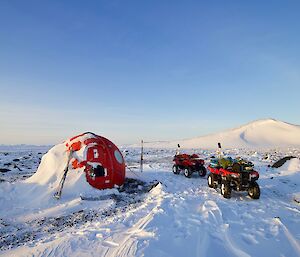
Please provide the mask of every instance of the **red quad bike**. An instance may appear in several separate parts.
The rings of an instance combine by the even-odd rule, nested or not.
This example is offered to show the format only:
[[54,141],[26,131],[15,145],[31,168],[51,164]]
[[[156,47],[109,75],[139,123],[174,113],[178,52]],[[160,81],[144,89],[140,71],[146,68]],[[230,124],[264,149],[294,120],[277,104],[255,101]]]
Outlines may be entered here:
[[234,164],[232,167],[225,169],[221,167],[213,167],[212,168],[210,164],[208,168],[210,172],[211,172],[208,177],[208,186],[212,188],[216,188],[220,186],[221,190],[221,194],[222,194],[224,198],[230,198],[232,189],[236,191],[248,191],[248,195],[253,199],[259,199],[260,195],[260,189],[258,184],[256,181],[259,177],[259,172],[252,170],[245,170],[242,166]]
[[196,154],[191,155],[185,154],[177,154],[179,155],[175,155],[173,160],[174,162],[173,169],[173,173],[178,175],[182,170],[184,171],[184,175],[188,178],[190,178],[193,173],[194,172],[198,172],[199,176],[203,177],[205,176],[207,172],[205,167],[204,166],[204,160],[199,158],[200,157]]

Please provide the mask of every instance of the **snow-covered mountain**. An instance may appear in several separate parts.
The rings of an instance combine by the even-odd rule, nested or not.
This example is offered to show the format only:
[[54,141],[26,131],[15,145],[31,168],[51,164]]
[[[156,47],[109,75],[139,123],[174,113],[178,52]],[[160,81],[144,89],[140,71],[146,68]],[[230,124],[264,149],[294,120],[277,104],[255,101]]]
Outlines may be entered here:
[[182,148],[216,148],[218,142],[222,142],[222,147],[227,148],[252,148],[293,147],[300,147],[300,126],[291,124],[273,119],[263,119],[254,121],[240,127],[217,133],[185,140],[169,141],[146,144],[146,147],[161,148],[175,148],[179,143]]

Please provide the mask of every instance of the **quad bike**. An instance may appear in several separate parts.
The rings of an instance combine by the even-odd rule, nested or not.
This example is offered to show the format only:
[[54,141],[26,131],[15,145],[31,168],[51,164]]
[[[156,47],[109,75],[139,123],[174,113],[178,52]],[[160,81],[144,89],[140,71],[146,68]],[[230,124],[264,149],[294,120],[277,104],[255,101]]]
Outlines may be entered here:
[[182,171],[184,172],[185,177],[190,178],[191,176],[194,172],[198,172],[199,176],[203,177],[205,176],[207,172],[205,167],[204,166],[204,160],[199,158],[200,157],[196,154],[191,155],[185,154],[177,154],[179,155],[175,155],[173,160],[174,162],[173,169],[173,173],[179,175],[181,170]]
[[253,199],[259,199],[260,195],[260,188],[257,182],[259,177],[259,173],[253,169],[253,164],[244,160],[240,159],[235,160],[231,159],[223,161],[213,159],[210,164],[208,168],[210,172],[208,179],[208,186],[212,188],[217,188],[220,186],[222,194],[224,198],[231,198],[231,190],[240,191],[248,191],[248,195]]

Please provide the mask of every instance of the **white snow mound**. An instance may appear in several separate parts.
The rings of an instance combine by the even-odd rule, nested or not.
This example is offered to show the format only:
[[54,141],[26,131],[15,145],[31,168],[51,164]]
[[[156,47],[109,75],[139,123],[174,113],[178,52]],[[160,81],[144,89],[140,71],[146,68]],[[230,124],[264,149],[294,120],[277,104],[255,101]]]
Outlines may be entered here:
[[[300,184],[300,159],[296,158],[293,158],[285,163],[283,166],[278,169],[279,173],[279,177],[283,177],[287,178],[295,184],[293,185]],[[292,195],[293,199],[298,203],[300,203],[300,196],[299,187],[297,187],[297,189]],[[288,192],[285,193],[288,195]],[[286,189],[282,188],[283,189],[285,190]]]
[[[66,166],[67,165],[68,155],[67,149],[64,142],[53,147],[43,157],[36,173],[31,177],[26,180],[18,182],[13,184],[9,183],[2,183],[2,187],[0,187],[0,206],[6,206],[6,210],[10,210],[11,215],[17,215],[24,216],[36,209],[40,210],[49,210],[54,206],[67,204],[69,208],[74,208],[80,204],[80,196],[91,196],[95,197],[108,194],[117,194],[119,193],[117,189],[113,189],[99,190],[92,187],[86,180],[84,168],[73,170],[70,164],[64,185],[61,198],[60,200],[55,199],[54,195],[57,191]],[[79,151],[74,154],[78,160],[82,160],[83,152]],[[50,214],[54,214],[52,210]],[[64,206],[65,210],[68,207]]]
[[289,175],[295,173],[299,173],[300,175],[300,159],[296,158],[294,158],[288,161],[281,167],[279,169],[283,175]]
[[[66,150],[65,142],[57,145],[50,149],[48,153],[43,156],[41,163],[36,173],[31,177],[24,182],[34,187],[40,188],[41,191],[46,192],[51,198],[57,190],[67,164],[68,158],[68,153]],[[93,192],[98,192],[99,190],[95,189],[90,186],[86,180],[85,174],[83,170],[84,168],[73,170],[69,164],[69,168],[63,189],[63,197],[77,197],[82,194],[89,194]],[[77,155],[83,155],[83,152],[78,152],[76,156],[77,158],[82,160],[82,156]]]

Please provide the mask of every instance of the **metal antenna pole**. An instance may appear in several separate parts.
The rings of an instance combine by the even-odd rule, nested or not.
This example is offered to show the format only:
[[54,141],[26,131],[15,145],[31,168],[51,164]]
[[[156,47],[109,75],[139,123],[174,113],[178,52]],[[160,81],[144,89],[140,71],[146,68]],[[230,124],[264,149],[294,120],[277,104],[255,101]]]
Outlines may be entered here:
[[174,155],[179,155],[180,153],[180,144],[178,144],[177,147],[176,154]]
[[143,172],[143,150],[144,146],[143,148],[144,141],[142,140],[141,140],[141,152],[140,167],[140,171]]
[[220,160],[221,156],[221,143],[218,143],[218,157]]

